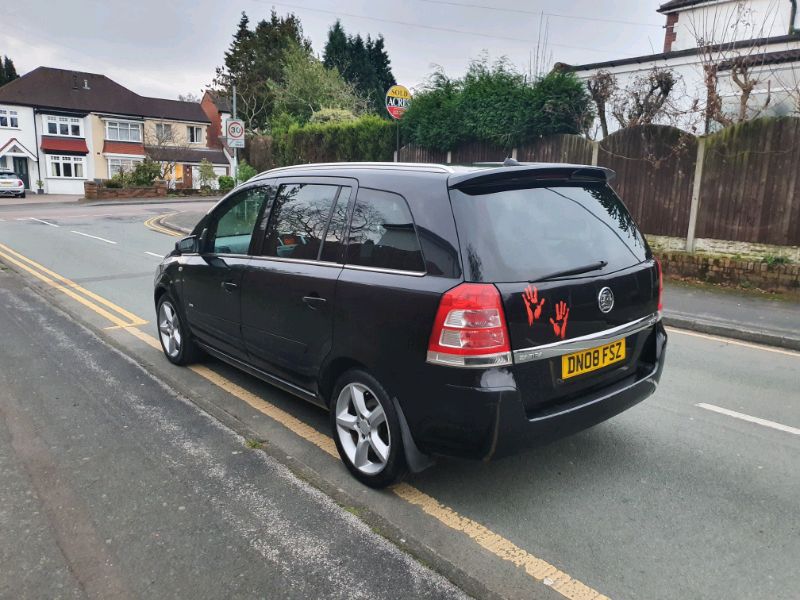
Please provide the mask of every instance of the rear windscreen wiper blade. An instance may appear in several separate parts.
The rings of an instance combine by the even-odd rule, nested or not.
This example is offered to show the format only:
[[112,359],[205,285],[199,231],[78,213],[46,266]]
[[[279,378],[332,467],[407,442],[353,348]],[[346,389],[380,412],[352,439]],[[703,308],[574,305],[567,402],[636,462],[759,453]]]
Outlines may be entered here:
[[602,260],[597,262],[575,268],[558,271],[536,279],[528,282],[530,283],[535,283],[572,275],[578,275],[602,269],[607,266],[608,262]]

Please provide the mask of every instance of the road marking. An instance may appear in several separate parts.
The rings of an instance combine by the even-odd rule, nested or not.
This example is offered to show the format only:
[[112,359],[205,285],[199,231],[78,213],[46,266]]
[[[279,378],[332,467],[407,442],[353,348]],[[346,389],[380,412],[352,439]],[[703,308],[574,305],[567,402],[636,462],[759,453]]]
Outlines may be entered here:
[[[16,252],[0,242],[0,256],[47,284],[108,319],[115,325],[126,327],[144,325],[147,321],[68,279],[48,269],[42,265]],[[122,316],[123,320],[95,303],[101,304]],[[85,298],[90,298],[93,302]]]
[[167,217],[172,216],[179,213],[172,212],[174,213],[168,213],[156,216],[146,220],[144,224],[147,228],[160,233],[174,237],[181,237],[183,234],[167,228],[157,223],[158,220]]
[[109,240],[104,238],[81,232],[73,230],[71,230],[71,234],[72,233],[99,240],[107,243],[116,245],[118,243],[115,241]]
[[40,219],[33,217],[29,217],[29,220],[31,220],[53,227],[60,227],[59,225]]
[[730,338],[719,336],[694,332],[669,326],[664,328],[669,332],[700,338],[753,349],[771,352],[800,358],[800,352],[763,345],[746,342]]
[[147,251],[144,252],[144,253],[151,256],[161,259],[165,258],[164,257],[164,256],[159,254]]
[[777,430],[796,435],[800,435],[800,429],[761,418],[748,415],[706,403],[699,403],[694,406],[728,416],[749,422],[772,428]]
[[[414,505],[447,527],[465,534],[490,553],[523,569],[527,575],[571,600],[609,600],[606,596],[578,581],[549,563],[531,554],[477,522],[461,515],[440,503],[434,498],[407,484],[400,484],[390,489],[398,497]],[[0,243],[0,256],[74,299],[112,322],[116,329],[122,329],[158,351],[162,351],[158,339],[137,328],[146,321],[27,258]],[[287,412],[203,365],[194,365],[189,367],[193,372],[277,422],[339,461],[339,456],[332,438],[324,434]],[[79,290],[118,312],[131,316],[139,322],[126,323],[96,304],[76,294],[72,289]],[[23,260],[41,270],[41,273],[22,262]],[[71,284],[69,288],[59,283],[55,279]],[[42,273],[50,274],[54,278],[46,277]]]

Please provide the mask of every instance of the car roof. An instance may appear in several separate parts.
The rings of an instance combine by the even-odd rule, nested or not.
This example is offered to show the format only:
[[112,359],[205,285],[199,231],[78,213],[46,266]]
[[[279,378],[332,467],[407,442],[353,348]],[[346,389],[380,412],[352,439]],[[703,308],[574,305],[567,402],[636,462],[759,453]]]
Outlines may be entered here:
[[481,163],[469,166],[428,163],[368,162],[312,163],[276,168],[260,173],[253,180],[287,176],[320,176],[355,177],[361,174],[375,175],[382,171],[398,176],[438,176],[447,181],[448,187],[458,187],[520,177],[533,178],[544,172],[556,172],[583,180],[586,179],[610,181],[616,175],[612,170],[597,166],[559,163],[518,163],[513,160],[503,163]]

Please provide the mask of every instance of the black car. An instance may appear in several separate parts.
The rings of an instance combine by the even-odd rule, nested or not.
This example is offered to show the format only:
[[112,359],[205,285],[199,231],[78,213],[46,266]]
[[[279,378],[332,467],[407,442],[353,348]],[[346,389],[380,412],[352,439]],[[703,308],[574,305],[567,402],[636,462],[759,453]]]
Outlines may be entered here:
[[330,411],[332,433],[345,465],[359,480],[373,487],[389,485],[408,471],[423,470],[436,454],[488,460],[569,435],[622,412],[655,392],[663,367],[667,337],[661,321],[661,270],[641,233],[608,182],[614,173],[598,167],[557,164],[520,164],[508,160],[503,166],[474,168],[422,164],[372,163],[304,165],[267,171],[239,187],[218,203],[159,266],[154,288],[160,337],[167,358],[175,364],[188,364],[204,351]]

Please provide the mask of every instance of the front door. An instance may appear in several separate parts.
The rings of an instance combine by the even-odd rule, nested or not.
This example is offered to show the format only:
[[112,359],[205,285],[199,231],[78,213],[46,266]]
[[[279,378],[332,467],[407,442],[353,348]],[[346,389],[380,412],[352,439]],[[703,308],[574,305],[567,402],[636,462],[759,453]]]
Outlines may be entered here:
[[182,288],[184,308],[192,333],[202,342],[221,352],[240,359],[245,358],[241,336],[241,290],[242,276],[250,260],[249,256],[251,239],[265,200],[265,187],[258,186],[245,189],[229,198],[210,216],[199,254],[182,256],[183,281]]
[[313,393],[316,389],[320,366],[330,351],[333,334],[333,317],[336,285],[342,270],[342,254],[348,202],[354,184],[352,180],[310,179],[296,180],[288,178],[281,182],[263,242],[245,271],[242,283],[242,333],[245,347],[254,365],[282,379]]
[[26,189],[31,189],[30,187],[28,165],[28,159],[24,157],[13,157],[13,170],[16,175],[22,180]]

